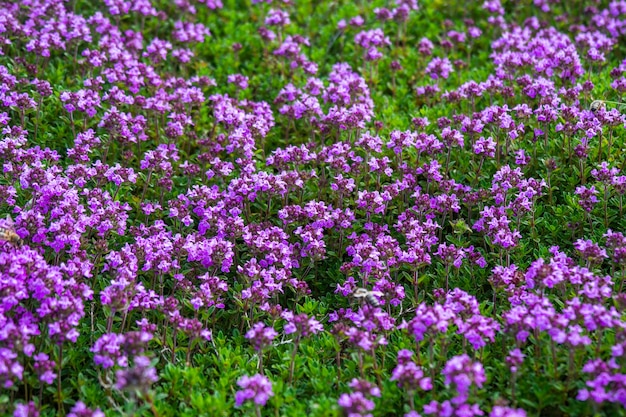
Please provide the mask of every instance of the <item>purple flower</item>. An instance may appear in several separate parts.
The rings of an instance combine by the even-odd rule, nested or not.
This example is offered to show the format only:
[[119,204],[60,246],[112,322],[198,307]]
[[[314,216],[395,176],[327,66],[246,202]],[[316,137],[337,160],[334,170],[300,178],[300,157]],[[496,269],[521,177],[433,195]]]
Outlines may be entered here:
[[474,384],[480,388],[486,381],[485,371],[481,363],[477,361],[473,361],[466,355],[452,357],[446,364],[442,372],[446,385],[453,385],[459,395],[452,401],[457,404],[467,401],[470,386]]
[[145,356],[136,356],[134,359],[134,365],[129,368],[116,371],[116,379],[115,388],[119,390],[132,391],[138,391],[144,393],[148,391],[153,383],[155,383],[158,379],[155,368],[152,366],[149,358]]
[[481,138],[477,139],[473,146],[474,153],[478,155],[491,157],[495,157],[496,142],[490,137],[486,139],[483,137],[479,137]]
[[382,58],[383,54],[378,50],[383,47],[391,44],[391,43],[388,37],[386,37],[381,29],[374,29],[372,30],[359,32],[354,39],[356,44],[365,49],[365,59],[368,61],[374,61]]
[[398,385],[399,386],[408,390],[409,391],[414,391],[419,388],[425,391],[432,389],[432,382],[429,377],[425,377],[422,369],[414,362],[411,359],[413,352],[406,350],[400,350],[398,353],[398,365],[394,369],[390,381],[397,381]]
[[39,353],[32,358],[35,360],[34,366],[35,372],[39,375],[39,379],[47,384],[52,384],[57,376],[57,375],[54,371],[56,365],[54,361],[49,360],[49,356],[44,353]]
[[505,208],[500,206],[494,207],[490,206],[486,206],[481,212],[481,217],[473,226],[474,229],[478,231],[484,231],[486,235],[492,239],[492,243],[501,246],[505,249],[511,248],[517,246],[518,242],[522,235],[516,230],[510,231],[510,221],[507,216]]
[[286,311],[281,315],[287,322],[283,329],[286,335],[287,334],[297,333],[297,337],[307,337],[311,335],[316,334],[323,330],[323,326],[314,318],[310,318],[305,314],[294,315],[292,312]]
[[591,212],[595,204],[597,204],[599,200],[596,196],[598,194],[598,190],[593,186],[589,187],[583,186],[578,186],[576,189],[575,194],[579,196],[578,202],[585,211]]
[[13,417],[39,417],[40,414],[38,409],[34,402],[31,401],[27,404],[17,404],[13,413]]
[[210,30],[201,23],[193,23],[189,22],[177,21],[174,25],[175,29],[173,33],[174,38],[179,42],[183,43],[200,42],[198,43],[204,42],[205,38],[212,35],[211,34]]
[[235,397],[235,406],[240,407],[245,402],[251,399],[255,405],[264,406],[270,397],[274,395],[272,391],[272,385],[268,378],[260,374],[256,374],[251,377],[246,375],[241,377],[237,382],[237,385],[243,389],[236,392]]
[[153,61],[151,62],[157,63],[166,60],[168,51],[172,49],[172,44],[168,41],[162,40],[157,38],[153,38],[152,42],[147,46],[145,51],[143,54],[144,57],[148,57]]
[[338,400],[338,405],[343,408],[345,414],[350,417],[370,417],[373,415],[369,413],[376,407],[373,401],[367,398],[368,396],[379,397],[381,396],[380,389],[371,383],[365,380],[354,378],[349,385],[354,391],[354,392],[342,394]]
[[609,168],[608,162],[604,161],[601,164],[599,169],[593,169],[591,172],[592,177],[597,181],[602,182],[606,186],[610,185],[614,182],[620,171],[616,168]]
[[506,362],[510,369],[511,373],[517,373],[519,370],[519,368],[523,363],[525,356],[518,347],[510,351],[506,358]]
[[604,259],[608,258],[606,251],[597,244],[589,240],[578,239],[574,244],[574,246],[579,253],[582,259],[583,259],[590,265],[597,265],[602,263]]
[[526,417],[526,412],[520,408],[516,409],[508,407],[502,406],[494,406],[488,417]]
[[437,251],[435,255],[441,258],[445,265],[449,266],[451,265],[458,269],[461,267],[463,259],[466,257],[466,250],[463,248],[458,248],[451,244],[439,244]]
[[429,75],[432,79],[436,80],[440,78],[447,79],[453,70],[452,64],[448,58],[440,58],[436,57],[431,60],[425,69],[425,73]]
[[260,351],[266,347],[271,345],[272,340],[279,334],[272,327],[268,327],[262,322],[254,324],[253,328],[248,331],[245,336],[248,339],[252,341],[255,351]]
[[515,164],[520,165],[526,165],[530,162],[531,158],[530,156],[526,155],[524,150],[523,149],[519,149],[515,154]]
[[372,417],[371,411],[375,409],[375,403],[371,400],[365,397],[363,393],[359,392],[354,392],[350,393],[345,393],[340,396],[338,400],[338,405],[344,410],[344,414],[349,417]]
[[100,409],[92,410],[85,405],[82,401],[78,401],[72,408],[67,416],[68,417],[105,417],[105,415]]
[[432,52],[434,48],[434,44],[427,38],[421,38],[419,42],[418,43],[418,52],[423,56],[428,56],[432,55]]
[[272,26],[285,26],[290,24],[290,18],[288,13],[282,10],[270,9],[265,20],[265,25]]
[[381,397],[381,392],[379,388],[375,385],[368,381],[368,380],[353,378],[349,384],[349,387],[353,389],[355,392],[359,392],[365,395],[377,397]]
[[227,79],[228,83],[235,84],[239,89],[243,90],[247,89],[248,85],[248,77],[244,76],[240,74],[230,74]]
[[429,306],[422,302],[416,309],[416,315],[405,327],[410,331],[418,342],[423,341],[427,333],[446,333],[454,318],[455,318],[455,314],[449,307],[436,304],[433,306]]

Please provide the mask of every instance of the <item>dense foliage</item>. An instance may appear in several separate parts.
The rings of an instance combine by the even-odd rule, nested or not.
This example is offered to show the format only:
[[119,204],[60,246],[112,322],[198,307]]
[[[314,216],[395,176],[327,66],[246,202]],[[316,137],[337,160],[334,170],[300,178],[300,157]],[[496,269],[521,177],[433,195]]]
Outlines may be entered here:
[[626,87],[626,1],[541,0],[461,2],[435,0],[309,1],[282,0],[25,0],[0,2],[0,383],[0,414],[19,416],[352,416],[626,416],[626,243],[623,197],[626,190],[625,123],[622,102]]

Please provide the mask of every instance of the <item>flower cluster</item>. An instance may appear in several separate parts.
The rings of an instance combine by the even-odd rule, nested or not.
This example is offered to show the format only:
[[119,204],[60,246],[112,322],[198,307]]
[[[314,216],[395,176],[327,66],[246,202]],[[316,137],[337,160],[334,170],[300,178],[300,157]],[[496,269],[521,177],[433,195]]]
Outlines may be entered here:
[[[608,414],[626,405],[624,372],[626,252],[623,211],[626,177],[620,151],[624,146],[626,70],[620,47],[626,31],[625,2],[572,5],[558,0],[534,0],[526,10],[489,0],[480,4],[450,5],[436,14],[415,0],[397,0],[380,8],[366,2],[294,2],[290,0],[253,0],[246,11],[226,6],[220,0],[175,0],[172,5],[146,0],[105,0],[102,4],[42,0],[4,3],[0,6],[0,303],[0,384],[6,392],[0,413],[27,416],[58,414],[99,417],[113,413],[168,415],[175,409],[231,414],[234,407],[250,407],[258,415],[274,394],[289,397],[291,391],[323,396],[326,406],[354,417],[389,413],[390,399],[403,398],[405,415],[520,416],[551,413],[536,397],[537,388],[575,415]],[[277,414],[293,413],[282,399],[273,402]],[[546,386],[544,374],[562,383]]]

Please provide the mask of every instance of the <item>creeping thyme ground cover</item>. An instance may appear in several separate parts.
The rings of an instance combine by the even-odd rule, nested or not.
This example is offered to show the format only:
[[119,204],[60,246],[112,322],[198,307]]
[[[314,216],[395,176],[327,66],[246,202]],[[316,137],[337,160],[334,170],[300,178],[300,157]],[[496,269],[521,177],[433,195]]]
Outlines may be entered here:
[[626,242],[623,197],[626,192],[626,1],[541,0],[461,2],[434,0],[361,1],[235,0],[21,0],[0,3],[0,415],[25,416],[453,416],[626,416]]

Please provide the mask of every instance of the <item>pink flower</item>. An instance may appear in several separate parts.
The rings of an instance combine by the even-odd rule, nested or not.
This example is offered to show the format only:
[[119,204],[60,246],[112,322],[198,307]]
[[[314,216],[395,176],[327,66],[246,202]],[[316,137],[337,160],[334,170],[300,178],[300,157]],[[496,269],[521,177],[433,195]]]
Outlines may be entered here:
[[274,395],[272,391],[272,385],[268,378],[260,374],[256,374],[251,377],[246,375],[241,377],[237,382],[237,385],[243,389],[236,392],[235,397],[235,406],[240,407],[247,401],[252,400],[253,403],[260,406],[264,406],[270,397]]

